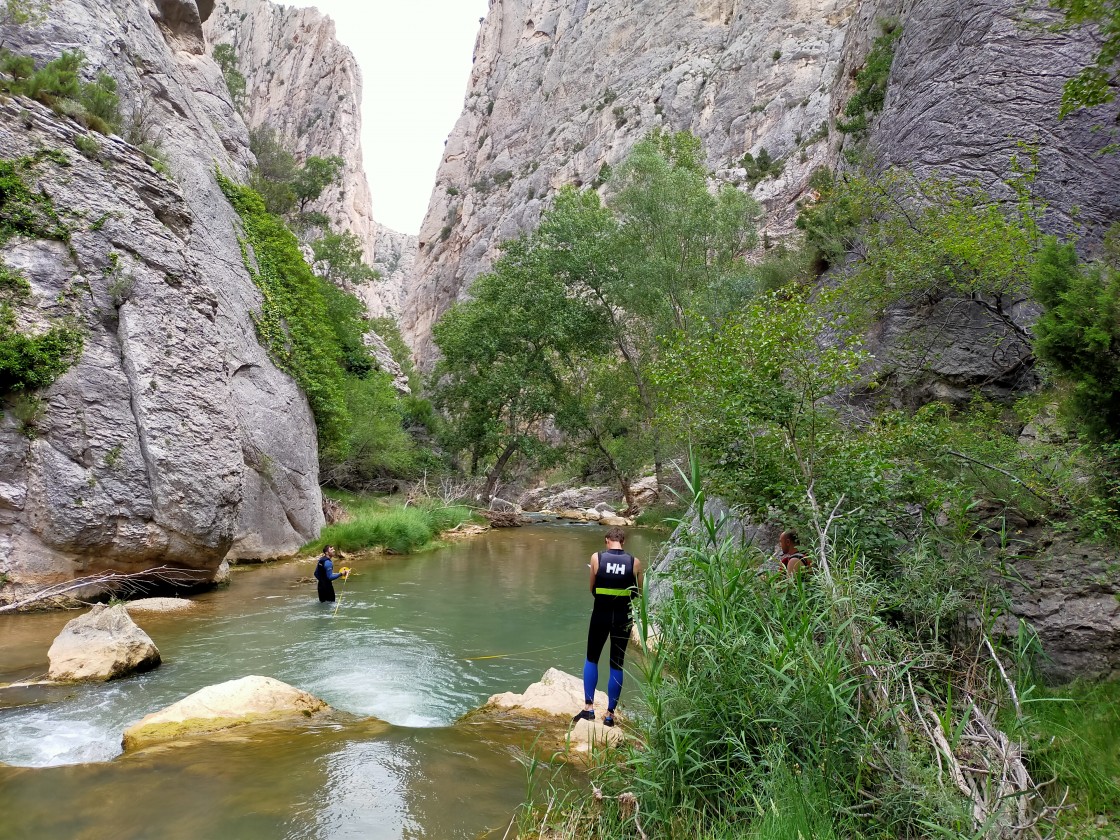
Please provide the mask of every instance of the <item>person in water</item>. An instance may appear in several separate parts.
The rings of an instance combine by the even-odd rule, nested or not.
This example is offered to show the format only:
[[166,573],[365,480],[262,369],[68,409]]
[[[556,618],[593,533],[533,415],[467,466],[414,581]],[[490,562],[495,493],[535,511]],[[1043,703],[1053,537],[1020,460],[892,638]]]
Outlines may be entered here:
[[602,723],[607,726],[615,725],[615,711],[621,694],[625,653],[632,626],[631,601],[642,592],[643,571],[641,562],[623,549],[625,534],[621,528],[613,527],[605,534],[606,550],[592,555],[590,566],[590,586],[594,601],[588,634],[586,656],[583,672],[585,708],[574,717],[572,722],[595,719],[594,698],[598,680],[598,661],[606,641],[610,639],[608,694],[608,708]]
[[328,545],[318,560],[314,573],[318,588],[319,602],[334,602],[336,597],[333,585],[333,581],[341,577],[347,578],[351,570],[347,567],[342,567],[338,573],[333,571],[333,558],[335,554],[335,547]]

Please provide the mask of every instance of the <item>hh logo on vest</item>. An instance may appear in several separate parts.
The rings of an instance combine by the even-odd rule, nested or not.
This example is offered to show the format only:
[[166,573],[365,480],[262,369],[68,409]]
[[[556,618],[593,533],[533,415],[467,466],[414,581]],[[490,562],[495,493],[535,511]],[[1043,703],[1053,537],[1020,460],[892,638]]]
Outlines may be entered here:
[[606,574],[623,574],[625,571],[625,564],[619,563],[620,564],[608,563],[606,565]]

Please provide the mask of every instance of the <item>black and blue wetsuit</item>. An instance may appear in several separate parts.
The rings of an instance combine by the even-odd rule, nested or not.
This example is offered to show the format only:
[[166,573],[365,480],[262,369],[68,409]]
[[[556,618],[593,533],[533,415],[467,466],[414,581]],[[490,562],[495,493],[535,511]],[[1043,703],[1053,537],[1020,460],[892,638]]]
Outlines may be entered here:
[[334,602],[336,597],[332,581],[342,577],[342,573],[334,573],[331,559],[325,554],[319,558],[314,572],[314,576],[318,583],[318,594],[320,602]]
[[595,578],[594,606],[589,626],[585,666],[583,672],[586,704],[593,704],[598,677],[598,661],[606,641],[610,638],[610,673],[607,690],[609,712],[616,708],[622,690],[624,658],[632,626],[631,600],[638,594],[634,557],[621,549],[609,549],[598,553],[598,566]]

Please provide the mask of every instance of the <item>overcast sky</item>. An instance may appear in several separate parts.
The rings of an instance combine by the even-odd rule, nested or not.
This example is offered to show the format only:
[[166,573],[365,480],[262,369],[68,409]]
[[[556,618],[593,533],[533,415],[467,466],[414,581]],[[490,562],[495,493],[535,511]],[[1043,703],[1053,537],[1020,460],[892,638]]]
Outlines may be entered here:
[[315,6],[335,20],[338,38],[353,51],[361,67],[363,79],[363,159],[372,194],[374,217],[380,222],[404,233],[417,233],[427,206],[444,145],[462,108],[479,21],[488,11],[489,0],[425,0],[408,4],[378,0],[280,0],[288,5]]

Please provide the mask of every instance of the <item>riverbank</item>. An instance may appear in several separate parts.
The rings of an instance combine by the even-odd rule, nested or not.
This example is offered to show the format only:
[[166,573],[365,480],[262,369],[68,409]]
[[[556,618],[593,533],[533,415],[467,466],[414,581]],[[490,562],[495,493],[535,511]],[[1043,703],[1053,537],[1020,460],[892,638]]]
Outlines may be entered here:
[[326,525],[322,530],[318,539],[303,546],[300,554],[318,553],[327,545],[333,545],[344,553],[381,549],[394,554],[409,554],[429,545],[443,533],[475,520],[472,510],[465,505],[446,505],[432,499],[409,503],[399,497],[367,496],[339,491],[326,491],[325,496],[342,506],[345,518],[341,521]]

